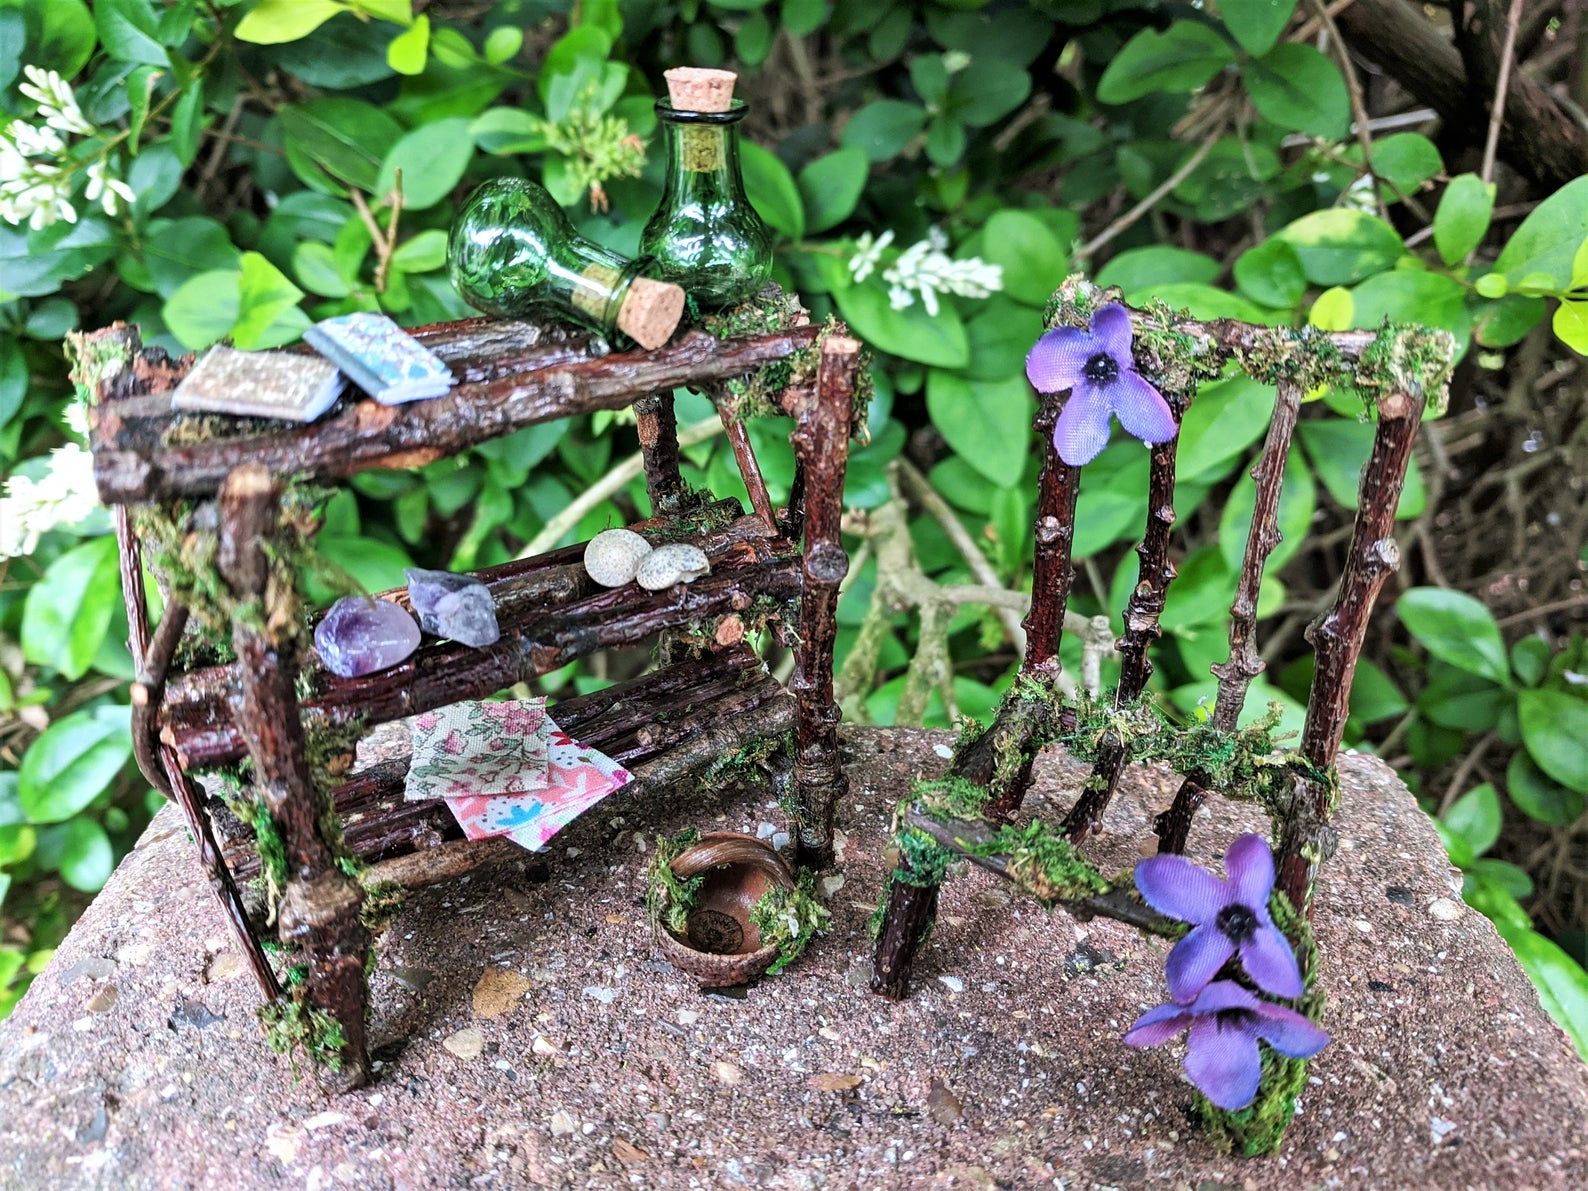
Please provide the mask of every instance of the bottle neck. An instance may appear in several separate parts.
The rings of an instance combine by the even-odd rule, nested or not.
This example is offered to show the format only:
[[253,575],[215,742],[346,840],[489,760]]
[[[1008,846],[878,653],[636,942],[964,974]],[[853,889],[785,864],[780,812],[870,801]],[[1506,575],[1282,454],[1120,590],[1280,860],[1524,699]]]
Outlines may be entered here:
[[740,164],[739,125],[747,111],[744,105],[736,102],[736,106],[723,113],[698,113],[675,110],[664,102],[657,102],[656,111],[665,131],[668,159],[663,203],[683,197],[746,200]]

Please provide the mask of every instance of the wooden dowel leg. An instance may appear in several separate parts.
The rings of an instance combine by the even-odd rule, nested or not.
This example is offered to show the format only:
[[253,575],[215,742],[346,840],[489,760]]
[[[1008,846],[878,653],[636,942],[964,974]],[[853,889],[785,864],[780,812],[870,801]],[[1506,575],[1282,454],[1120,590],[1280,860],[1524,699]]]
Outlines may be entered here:
[[[935,919],[940,886],[933,883],[913,884],[896,876],[891,885],[874,957],[874,968],[870,983],[872,991],[891,1000],[900,1000],[906,995],[916,954],[928,935]],[[908,862],[901,857],[900,868],[909,876]]]
[[642,459],[653,516],[677,512],[684,490],[680,467],[680,456],[674,400],[670,391],[652,393],[637,400],[634,405]]
[[261,465],[242,465],[231,474],[221,489],[218,564],[241,608],[234,621],[233,642],[240,666],[240,687],[234,702],[234,719],[243,731],[254,768],[256,786],[280,838],[286,861],[286,880],[277,915],[280,939],[307,968],[302,994],[307,1008],[329,1015],[341,1027],[340,1070],[316,1068],[323,1082],[337,1090],[362,1085],[370,1075],[365,1037],[365,967],[371,939],[360,919],[364,891],[338,865],[340,855],[331,837],[334,812],[311,774],[296,692],[296,612],[289,594],[273,574],[266,548],[275,528],[276,483]]
[[776,513],[757,460],[754,454],[744,422],[719,403],[718,410],[729,443],[755,513],[774,535],[780,531]]
[[840,714],[832,688],[839,586],[848,569],[840,528],[852,400],[862,346],[855,340],[833,334],[823,340],[813,398],[800,412],[791,441],[804,466],[807,482],[802,591],[799,616],[799,638],[791,687],[796,699],[795,779],[798,797],[797,856],[801,863],[824,868],[832,859],[834,806],[848,789],[838,750],[837,731]]
[[1053,432],[1061,407],[1051,399],[1043,400],[1034,418],[1032,427],[1043,454],[1036,511],[1032,603],[1023,625],[1028,640],[1022,670],[1029,673],[1056,662],[1069,597],[1075,574],[1072,557],[1076,503],[1078,498],[1080,470],[1063,462],[1053,444]]
[[[1377,428],[1371,454],[1361,474],[1359,508],[1336,600],[1328,612],[1310,626],[1306,635],[1315,648],[1315,668],[1300,751],[1319,772],[1332,770],[1344,732],[1354,674],[1374,603],[1385,582],[1399,567],[1399,552],[1392,535],[1395,517],[1423,408],[1422,400],[1405,393],[1391,393],[1379,401]],[[1301,778],[1281,833],[1278,861],[1278,886],[1297,907],[1309,911],[1316,870],[1329,848],[1333,793],[1329,783]]]

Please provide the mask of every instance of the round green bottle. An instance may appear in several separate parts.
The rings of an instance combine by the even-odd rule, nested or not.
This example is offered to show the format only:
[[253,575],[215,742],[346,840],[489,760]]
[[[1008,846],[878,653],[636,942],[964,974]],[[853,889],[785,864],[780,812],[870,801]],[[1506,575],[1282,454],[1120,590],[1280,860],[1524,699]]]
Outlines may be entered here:
[[660,204],[641,235],[641,251],[655,258],[658,275],[683,287],[699,307],[716,308],[740,302],[756,294],[769,279],[772,263],[772,233],[750,203],[745,192],[739,157],[739,126],[748,108],[731,95],[736,76],[731,72],[698,68],[682,68],[666,71],[670,99],[656,102],[656,110],[665,135],[667,158],[665,190]]
[[630,261],[577,234],[561,207],[542,186],[522,178],[496,178],[481,185],[471,195],[453,224],[448,246],[449,277],[462,298],[477,309],[502,317],[517,317],[542,311],[553,312],[610,337],[616,329],[648,350],[666,344],[683,313],[684,293],[678,286],[641,275],[652,263],[645,257]]

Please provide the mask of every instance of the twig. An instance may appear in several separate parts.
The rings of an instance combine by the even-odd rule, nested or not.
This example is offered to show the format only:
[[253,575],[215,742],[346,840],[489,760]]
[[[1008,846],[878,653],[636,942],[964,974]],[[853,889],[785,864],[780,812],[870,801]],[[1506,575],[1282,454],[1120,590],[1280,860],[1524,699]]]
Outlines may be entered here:
[[[574,528],[587,513],[643,473],[643,454],[636,452],[613,467],[608,472],[551,518],[539,533],[529,541],[517,557],[521,559],[528,559],[554,548],[569,531]],[[679,433],[679,446],[693,446],[723,432],[723,422],[713,415],[687,427]]]
[[1206,157],[1224,133],[1226,125],[1221,121],[1203,140],[1193,153],[1157,187],[1134,206],[1119,216],[1096,236],[1076,250],[1079,258],[1089,258],[1147,214],[1187,178]]
[[1310,0],[1317,17],[1327,34],[1330,47],[1336,58],[1347,86],[1355,133],[1362,155],[1362,167],[1374,181],[1373,190],[1380,216],[1388,223],[1390,216],[1372,166],[1372,139],[1361,81],[1351,57],[1349,47],[1339,32],[1331,13],[1322,0]]
[[1509,11],[1496,84],[1495,96],[1492,105],[1480,172],[1481,181],[1488,183],[1492,181],[1513,62],[1516,36],[1522,8],[1522,0],[1512,0]]

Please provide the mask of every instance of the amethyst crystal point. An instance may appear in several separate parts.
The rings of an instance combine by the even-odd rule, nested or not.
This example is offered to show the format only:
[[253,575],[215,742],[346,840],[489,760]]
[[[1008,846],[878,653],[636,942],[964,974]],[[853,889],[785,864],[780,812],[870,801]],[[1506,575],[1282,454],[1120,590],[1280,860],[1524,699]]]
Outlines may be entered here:
[[410,601],[425,632],[476,648],[495,644],[500,636],[494,601],[487,585],[475,577],[447,572],[408,568],[406,572]]
[[1128,433],[1151,445],[1173,440],[1179,429],[1167,402],[1155,387],[1136,372],[1132,350],[1132,326],[1127,310],[1117,302],[1097,309],[1088,332],[1067,326],[1050,330],[1040,338],[1027,356],[1027,376],[1039,393],[1070,391],[1054,430],[1054,446],[1064,463],[1079,467],[1095,458],[1109,442],[1111,413]]
[[339,677],[354,678],[392,667],[407,659],[420,644],[420,630],[410,614],[397,604],[364,596],[349,596],[338,600],[316,627],[314,634],[315,648],[328,670]]
[[1275,996],[1293,998],[1304,992],[1303,980],[1292,946],[1273,922],[1267,909],[1275,878],[1274,858],[1265,839],[1250,833],[1236,839],[1224,856],[1227,879],[1223,881],[1178,855],[1159,855],[1139,862],[1135,870],[1135,883],[1144,900],[1157,911],[1195,926],[1170,952],[1165,969],[1171,998],[1184,1004],[1201,992],[1232,957],[1238,954],[1246,974],[1260,990]]
[[1249,1106],[1258,1092],[1261,1073],[1260,1039],[1280,1054],[1297,1059],[1311,1058],[1327,1044],[1328,1034],[1302,1014],[1288,1008],[1262,1001],[1233,981],[1217,981],[1209,984],[1191,1004],[1167,1004],[1148,1011],[1124,1035],[1125,1044],[1136,1047],[1158,1046],[1189,1029],[1188,1049],[1184,1066],[1193,1083],[1218,1107],[1232,1112]]

